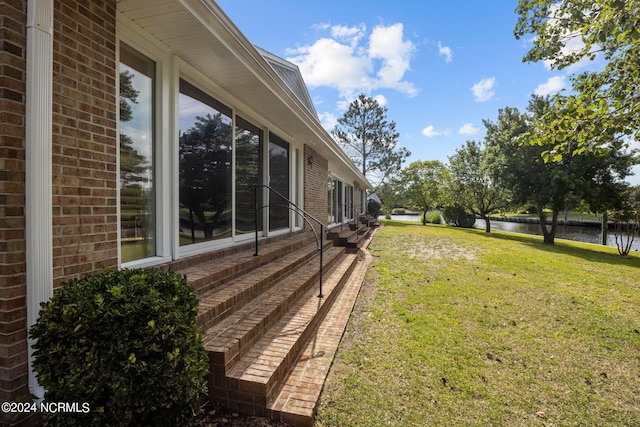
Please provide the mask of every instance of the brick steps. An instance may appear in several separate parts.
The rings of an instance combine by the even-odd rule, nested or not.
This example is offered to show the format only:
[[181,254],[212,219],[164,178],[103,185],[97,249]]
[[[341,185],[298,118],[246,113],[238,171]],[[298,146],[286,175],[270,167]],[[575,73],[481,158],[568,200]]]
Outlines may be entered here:
[[[245,274],[225,281],[222,287],[219,282],[210,290],[200,294],[200,302],[198,318],[198,326],[200,330],[204,331],[234,312],[239,307],[254,298],[262,292],[267,290],[279,279],[289,274],[311,258],[319,254],[315,240],[310,244],[308,244],[297,251],[280,257],[267,264],[263,263],[260,257],[272,258],[270,255],[261,255],[257,257],[251,257],[248,262],[240,263],[245,267],[244,274],[251,270],[251,274]],[[212,282],[221,279],[217,270],[208,272],[207,276]],[[325,252],[330,247],[331,241],[325,244]],[[206,277],[198,279],[206,282]],[[317,270],[319,264],[314,262]]]
[[248,271],[268,264],[287,254],[292,253],[303,247],[316,242],[312,233],[301,233],[286,239],[282,238],[259,242],[259,256],[254,256],[255,252],[254,242],[248,242],[244,244],[202,256],[197,256],[180,261],[171,267],[188,276],[189,283],[193,285],[199,296],[214,288],[218,287],[244,274]]
[[[308,349],[333,348],[327,359],[313,355],[314,360],[323,360],[323,369],[302,370],[308,376],[328,371],[330,363],[349,316],[354,290],[342,294],[342,288],[349,284],[352,271],[360,266],[358,251],[368,240],[371,233],[368,225],[355,221],[351,227],[342,227],[345,234],[344,246],[338,246],[342,241],[326,239],[322,253],[323,267],[323,297],[319,298],[319,266],[320,254],[314,234],[309,231],[261,240],[258,257],[251,241],[217,251],[177,261],[167,267],[187,276],[188,281],[196,288],[200,300],[198,324],[210,362],[209,392],[211,398],[220,400],[228,407],[244,414],[262,416],[283,421],[293,425],[310,425],[326,374],[312,380],[299,378],[301,360],[309,360]],[[312,394],[306,381],[314,382]],[[363,283],[359,277],[356,289]],[[303,384],[301,389],[290,384]]]
[[289,372],[294,365],[299,354],[316,331],[318,326],[336,298],[350,273],[355,266],[356,256],[344,254],[324,284],[324,298],[318,299],[316,289],[309,290],[281,320],[277,322],[229,372],[227,376],[227,384],[237,400],[230,403],[245,412],[250,411],[252,406],[255,415],[265,416],[269,415],[266,411],[262,412],[262,408],[268,408],[274,401]]
[[[317,299],[318,291],[318,275],[319,265],[315,262],[309,262],[296,269],[295,274],[285,276],[269,289],[256,296],[232,314],[212,327],[208,328],[203,336],[205,347],[209,353],[214,375],[220,380],[236,362],[240,358],[245,355],[254,343],[295,304],[298,299],[311,288]],[[324,252],[324,268],[327,269],[343,255],[339,248],[331,247]]]
[[359,293],[367,271],[373,259],[372,255],[364,252],[355,267],[349,279],[344,285],[339,297],[330,308],[311,341],[307,343],[273,403],[267,406],[271,419],[300,427],[312,427],[320,395],[352,311]]
[[367,223],[357,222],[348,223],[348,227],[340,229],[336,227],[328,233],[328,239],[332,239],[336,246],[342,246],[347,248],[347,253],[357,253],[359,249],[369,236],[370,229]]

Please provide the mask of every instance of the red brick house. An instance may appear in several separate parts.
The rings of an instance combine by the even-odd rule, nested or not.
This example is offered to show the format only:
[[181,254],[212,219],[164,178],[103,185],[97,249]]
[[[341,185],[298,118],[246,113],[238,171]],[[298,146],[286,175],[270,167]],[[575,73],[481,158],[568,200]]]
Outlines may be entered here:
[[[329,227],[354,222],[364,210],[365,192],[371,185],[321,126],[296,66],[253,46],[212,0],[0,0],[0,401],[13,401],[43,394],[29,368],[28,327],[36,321],[40,302],[47,300],[61,282],[103,269],[169,265],[192,276],[204,262],[216,281],[223,274],[212,266],[231,259],[241,266],[240,253],[251,252],[257,223],[259,242],[274,259],[292,251],[295,245],[307,247],[317,244],[306,237],[317,223],[305,218],[276,196],[276,191]],[[268,406],[271,397],[236,399],[222,385],[226,365],[211,382],[212,388],[238,408],[269,417],[278,412]],[[200,276],[203,300],[219,286]],[[218,320],[213,311],[203,313],[202,332]],[[29,420],[12,420],[5,414],[2,425],[29,425]],[[256,222],[254,189],[257,184],[260,208]],[[250,265],[263,270],[267,264],[248,261]],[[335,232],[336,239],[355,240]],[[222,282],[238,281],[238,273]]]

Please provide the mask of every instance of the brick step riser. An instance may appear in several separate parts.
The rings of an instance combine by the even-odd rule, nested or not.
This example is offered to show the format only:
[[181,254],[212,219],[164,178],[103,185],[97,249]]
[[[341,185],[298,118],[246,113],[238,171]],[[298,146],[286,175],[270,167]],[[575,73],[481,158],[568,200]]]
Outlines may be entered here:
[[334,302],[335,302],[348,278],[355,268],[356,262],[355,258],[348,269],[343,275],[337,285],[333,290],[330,295],[326,296],[327,300],[323,306],[321,311],[317,314],[309,324],[302,335],[277,372],[267,386],[267,394],[266,399],[267,405],[273,402],[277,396],[280,389],[297,360],[301,352],[311,340],[320,325]]
[[357,253],[362,246],[364,242],[366,242],[368,238],[369,238],[371,234],[370,229],[369,231],[368,229],[366,233],[362,235],[358,235],[357,239],[347,242],[346,247],[346,252],[351,254],[356,253]]
[[237,405],[235,409],[242,410],[245,404],[249,406],[254,405],[253,412],[259,413],[258,407],[263,407],[265,411],[269,404],[273,402],[300,354],[306,345],[310,340],[340,293],[349,276],[357,264],[355,259],[344,273],[337,284],[333,289],[330,294],[325,296],[326,299],[321,308],[307,325],[302,333],[298,338],[288,354],[283,359],[273,375],[266,384],[256,383],[225,377],[225,387],[232,392],[235,398],[234,402],[228,402],[230,406]]
[[[237,263],[230,269],[221,274],[216,273],[216,277],[210,277],[202,278],[191,283],[194,287],[198,296],[200,296],[213,289],[231,281],[247,273],[270,263],[277,259],[292,253],[311,243],[316,241],[312,233],[308,238],[297,242],[291,245],[274,252],[252,258],[248,261]],[[251,247],[250,250],[255,251],[255,247]],[[263,247],[263,252],[267,248]]]
[[[220,321],[237,311],[238,308],[243,306],[249,301],[255,298],[263,292],[269,289],[279,280],[292,273],[303,264],[319,257],[319,252],[317,248],[307,252],[302,256],[279,270],[264,278],[253,286],[243,291],[240,297],[234,297],[233,301],[224,302],[198,314],[198,327],[201,333],[202,333]],[[247,274],[251,274],[250,270]]]
[[[236,361],[240,359],[251,347],[254,343],[264,336],[269,327],[282,318],[289,308],[297,302],[301,296],[317,285],[319,277],[319,272],[315,263],[316,259],[313,259],[314,262],[312,268],[317,269],[313,274],[284,301],[276,307],[272,308],[265,316],[264,320],[247,332],[248,338],[244,339],[241,346],[235,353],[231,353],[231,350],[226,354],[219,353],[210,351],[209,357],[211,366],[211,371],[215,378],[214,387],[220,384],[219,379],[222,379],[228,370],[232,368]],[[337,252],[331,259],[324,259],[324,271],[328,270],[344,255],[340,252]],[[302,267],[305,265],[311,265],[311,261],[307,261]]]

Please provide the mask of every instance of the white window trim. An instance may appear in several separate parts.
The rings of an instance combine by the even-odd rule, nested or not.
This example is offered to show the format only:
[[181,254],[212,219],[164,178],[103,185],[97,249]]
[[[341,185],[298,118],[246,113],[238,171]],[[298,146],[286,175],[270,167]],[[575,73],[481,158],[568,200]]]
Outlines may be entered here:
[[[170,188],[170,184],[173,177],[171,159],[171,143],[173,120],[170,113],[173,104],[170,95],[174,84],[172,80],[173,61],[169,52],[151,36],[139,30],[131,21],[119,14],[116,27],[117,51],[117,64],[119,64],[119,43],[125,43],[155,62],[155,109],[154,184],[156,207],[155,218],[156,234],[156,255],[150,257],[123,263],[121,251],[120,203],[117,203],[117,211],[118,225],[117,229],[118,249],[118,265],[122,268],[139,268],[157,265],[169,262],[173,257],[172,244],[171,195],[165,189]],[[120,169],[120,157],[118,153],[116,165],[116,171]],[[116,93],[119,93],[119,79],[116,73]],[[117,185],[117,197],[120,201],[120,187]],[[119,121],[116,132],[119,138]]]

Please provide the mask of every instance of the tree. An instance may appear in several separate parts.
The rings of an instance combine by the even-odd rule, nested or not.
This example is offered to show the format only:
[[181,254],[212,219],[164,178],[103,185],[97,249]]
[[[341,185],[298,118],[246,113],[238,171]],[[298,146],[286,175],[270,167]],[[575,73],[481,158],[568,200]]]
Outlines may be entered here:
[[[555,105],[549,97],[542,97],[534,95],[528,105],[529,115],[520,113],[517,109],[507,108],[500,110],[497,123],[485,120],[487,131],[485,139],[489,160],[501,185],[510,190],[512,206],[534,206],[538,216],[545,243],[553,245],[557,228],[559,214],[574,200],[585,200],[594,206],[598,200],[615,195],[616,183],[620,183],[628,175],[633,156],[610,143],[604,153],[588,151],[578,155],[574,154],[575,150],[571,149],[561,158],[553,162],[545,162],[542,156],[543,152],[553,150],[554,142],[530,144],[526,139],[527,133],[541,116],[554,114]],[[551,225],[547,226],[547,211],[551,211]],[[578,143],[567,141],[567,146],[574,147]]]
[[476,216],[484,220],[486,224],[485,231],[490,234],[491,226],[488,216],[492,211],[506,206],[506,190],[500,186],[497,180],[492,177],[492,172],[485,151],[477,141],[467,141],[464,146],[456,150],[455,154],[449,158],[449,167],[451,178],[448,188],[449,196],[453,203],[470,211]]
[[394,186],[403,198],[413,206],[421,209],[424,215],[431,207],[436,207],[444,199],[444,185],[448,180],[448,171],[445,165],[441,161],[434,160],[432,161],[419,161],[413,162],[400,172],[398,176],[394,181]]
[[[568,171],[569,158],[564,158],[562,162],[545,162],[541,155],[544,150],[549,150],[549,146],[540,144],[533,145],[522,143],[522,138],[530,128],[532,121],[530,117],[514,108],[500,109],[497,124],[487,120],[483,121],[487,129],[485,139],[489,158],[501,185],[510,189],[510,202],[512,206],[533,206],[537,214],[543,235],[544,243],[553,244],[557,228],[558,213],[564,209],[568,196],[572,189],[573,182]],[[527,109],[534,112],[533,116],[537,117],[544,112],[549,100],[534,96]],[[547,217],[546,208],[551,210],[551,227],[547,227]]]
[[612,210],[612,218],[614,221],[614,229],[616,246],[620,255],[627,256],[631,249],[634,240],[640,229],[640,187],[635,187],[627,186],[621,194],[620,203],[616,208]]
[[352,102],[342,118],[338,118],[338,123],[332,132],[333,137],[338,141],[362,172],[374,185],[374,191],[393,175],[399,172],[405,159],[410,156],[410,152],[404,147],[396,148],[399,135],[394,121],[388,122],[386,118],[387,109],[383,107],[373,98],[360,94],[358,98]]
[[588,151],[601,152],[614,141],[613,149],[619,149],[628,138],[620,139],[615,137],[625,135],[636,140],[640,139],[640,20],[640,0],[520,0],[516,10],[519,18],[513,34],[518,38],[533,34],[533,47],[524,58],[525,62],[545,61],[554,68],[561,69],[587,59],[594,60],[599,54],[606,62],[604,69],[596,72],[585,72],[572,78],[574,94],[567,96],[558,96],[556,101],[561,114],[544,116],[536,128],[534,142],[553,141],[554,145],[549,152],[555,151],[555,159],[566,153],[578,154]]

